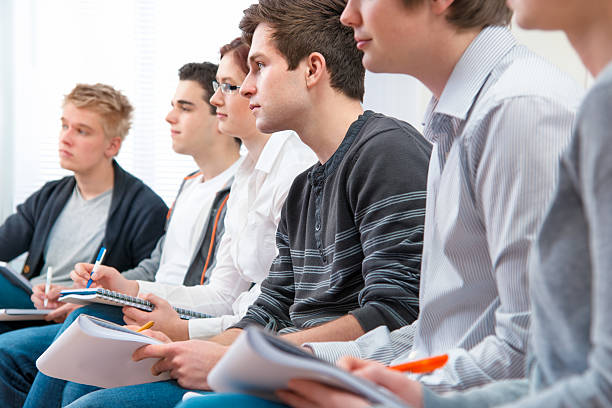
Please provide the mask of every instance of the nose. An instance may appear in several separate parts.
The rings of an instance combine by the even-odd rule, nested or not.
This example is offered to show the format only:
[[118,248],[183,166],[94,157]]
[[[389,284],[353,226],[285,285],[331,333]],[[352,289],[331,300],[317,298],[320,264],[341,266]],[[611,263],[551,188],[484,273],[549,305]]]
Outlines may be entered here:
[[346,26],[353,27],[359,26],[361,22],[356,0],[349,0],[346,5],[340,18],[341,23]]
[[168,113],[165,119],[169,124],[176,124],[177,122],[176,113],[176,109],[174,108],[172,108]]
[[223,104],[223,98],[220,86],[211,96],[209,101],[213,106],[218,107],[222,106]]
[[239,91],[241,96],[246,98],[248,99],[253,96],[256,92],[255,82],[253,76],[251,75],[251,71],[250,71],[245,78],[243,82],[240,87]]
[[72,143],[72,135],[73,129],[71,127],[67,127],[61,129],[60,134],[59,140],[61,144],[71,145]]

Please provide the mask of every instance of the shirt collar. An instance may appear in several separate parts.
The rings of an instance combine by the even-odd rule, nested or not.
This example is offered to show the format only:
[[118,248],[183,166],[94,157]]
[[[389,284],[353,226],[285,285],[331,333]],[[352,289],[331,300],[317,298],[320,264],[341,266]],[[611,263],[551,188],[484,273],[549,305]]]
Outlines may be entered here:
[[516,40],[506,27],[496,26],[491,26],[483,29],[466,50],[455,67],[439,99],[431,102],[426,115],[426,120],[430,119],[432,114],[439,113],[465,120],[486,80],[494,68],[499,62],[516,44]]
[[295,132],[287,130],[273,133],[268,140],[261,152],[254,169],[269,174],[287,139]]

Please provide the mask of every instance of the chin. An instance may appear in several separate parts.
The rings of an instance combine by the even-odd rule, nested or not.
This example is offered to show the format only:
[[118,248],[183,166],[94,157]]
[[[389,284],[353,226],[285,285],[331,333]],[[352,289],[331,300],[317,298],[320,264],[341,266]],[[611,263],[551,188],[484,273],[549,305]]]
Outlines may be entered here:
[[256,126],[257,130],[263,133],[269,134],[281,130],[276,126],[263,118],[257,118],[256,121]]

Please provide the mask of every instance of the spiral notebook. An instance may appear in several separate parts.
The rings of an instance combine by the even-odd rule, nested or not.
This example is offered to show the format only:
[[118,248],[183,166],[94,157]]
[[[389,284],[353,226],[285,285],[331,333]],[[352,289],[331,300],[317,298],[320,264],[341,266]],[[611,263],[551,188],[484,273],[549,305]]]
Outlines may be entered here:
[[[98,303],[119,306],[129,306],[151,312],[155,306],[147,300],[113,291],[101,288],[92,288],[84,289],[74,289],[61,291],[61,296],[58,301],[79,304],[85,304]],[[207,318],[212,316],[206,314],[178,307],[173,307],[175,311],[179,314],[180,318],[186,320],[196,318]]]

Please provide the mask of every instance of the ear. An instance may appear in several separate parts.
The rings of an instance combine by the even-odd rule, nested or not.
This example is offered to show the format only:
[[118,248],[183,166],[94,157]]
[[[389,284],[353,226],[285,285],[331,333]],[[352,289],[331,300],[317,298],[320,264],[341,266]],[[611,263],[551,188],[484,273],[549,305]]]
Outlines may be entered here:
[[456,0],[430,0],[431,9],[434,14],[437,15],[441,15],[445,13],[448,9],[454,2]]
[[321,82],[323,78],[327,77],[327,71],[325,58],[322,54],[317,52],[312,52],[306,59],[306,85],[309,89],[313,87],[317,84]]
[[111,138],[107,147],[105,151],[105,155],[107,158],[111,158],[115,157],[118,153],[120,149],[122,142],[121,138],[117,137],[112,137],[114,138]]

